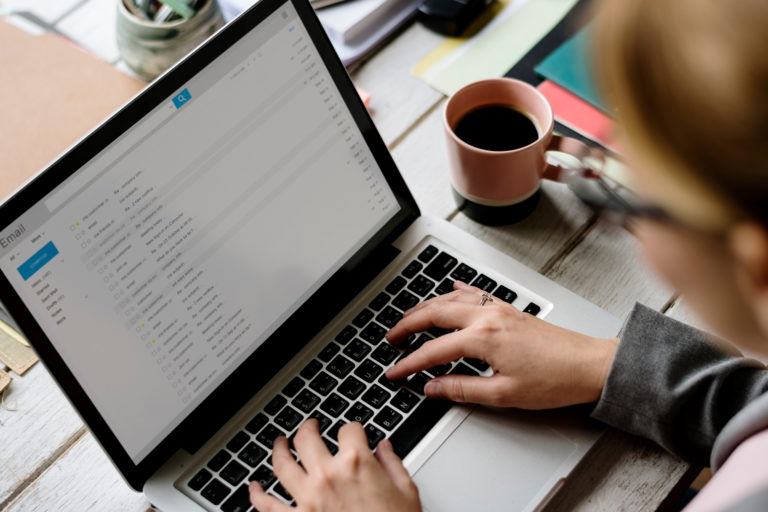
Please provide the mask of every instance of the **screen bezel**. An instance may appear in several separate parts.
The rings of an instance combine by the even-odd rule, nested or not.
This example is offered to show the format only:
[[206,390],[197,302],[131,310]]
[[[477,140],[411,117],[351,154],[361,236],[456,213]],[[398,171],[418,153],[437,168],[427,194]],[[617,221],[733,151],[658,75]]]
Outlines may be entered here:
[[319,329],[339,312],[392,257],[391,243],[420,215],[419,209],[314,12],[307,0],[261,0],[225,27],[150,85],[50,165],[0,206],[0,230],[4,230],[23,214],[162,102],[170,97],[195,75],[285,3],[292,3],[318,51],[332,78],[399,203],[400,210],[275,332],[199,405],[139,463],[135,464],[12,286],[4,273],[0,271],[0,298],[38,353],[41,359],[131,487],[140,491],[148,478],[179,449],[195,450],[217,430],[292,357],[296,354]]

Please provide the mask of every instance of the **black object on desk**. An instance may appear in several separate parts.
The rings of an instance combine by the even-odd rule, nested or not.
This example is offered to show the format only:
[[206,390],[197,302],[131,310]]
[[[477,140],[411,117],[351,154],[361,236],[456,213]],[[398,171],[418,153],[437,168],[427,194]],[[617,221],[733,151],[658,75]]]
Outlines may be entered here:
[[450,36],[457,36],[462,34],[480,15],[493,0],[425,0],[419,9],[418,14],[418,20],[428,28],[438,33]]

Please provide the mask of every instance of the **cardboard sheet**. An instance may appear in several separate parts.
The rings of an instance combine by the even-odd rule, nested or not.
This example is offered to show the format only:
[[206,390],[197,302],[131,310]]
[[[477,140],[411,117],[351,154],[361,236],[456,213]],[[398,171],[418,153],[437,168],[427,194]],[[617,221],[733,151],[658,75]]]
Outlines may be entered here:
[[0,170],[0,198],[4,198],[140,90],[145,84],[118,71],[110,65],[83,51],[60,37],[49,34],[31,34],[0,19],[0,49],[0,68],[2,72],[0,83]]

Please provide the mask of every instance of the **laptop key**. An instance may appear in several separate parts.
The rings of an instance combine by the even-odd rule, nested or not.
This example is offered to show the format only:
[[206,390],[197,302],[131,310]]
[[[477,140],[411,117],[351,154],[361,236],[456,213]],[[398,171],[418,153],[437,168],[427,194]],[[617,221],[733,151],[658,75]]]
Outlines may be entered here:
[[418,350],[422,346],[428,341],[435,339],[427,333],[422,333],[412,342],[406,347],[412,351]]
[[416,296],[406,290],[402,290],[392,301],[392,305],[393,305],[402,311],[406,311],[411,308],[418,304],[420,299]]
[[392,399],[390,403],[392,405],[404,413],[410,412],[420,401],[419,397],[406,389],[400,389]]
[[474,368],[481,372],[482,372],[489,368],[489,364],[484,361],[479,359],[469,358],[464,358],[464,362]]
[[363,328],[373,317],[374,313],[368,309],[363,309],[352,321],[353,324],[359,328]]
[[229,487],[217,479],[214,479],[202,490],[201,494],[205,499],[215,505],[221,503],[226,498],[230,491]]
[[316,360],[312,360],[301,370],[300,374],[304,379],[311,380],[322,368],[322,363]]
[[424,393],[424,387],[430,379],[426,374],[422,373],[418,373],[410,378],[405,385],[411,390],[423,395]]
[[268,414],[272,416],[278,413],[287,402],[287,399],[280,395],[276,395],[264,408],[264,411]]
[[350,341],[357,333],[356,329],[350,325],[349,325],[340,331],[335,338],[335,339],[339,344],[344,345]]
[[387,331],[387,330],[376,323],[372,322],[361,331],[360,336],[363,340],[373,345],[377,344],[377,343],[383,339]]
[[249,481],[255,481],[259,483],[262,487],[262,489],[268,489],[276,479],[272,470],[268,467],[264,465],[261,465],[253,472],[249,478]]
[[291,398],[297,394],[304,386],[304,382],[300,377],[295,377],[283,388],[282,393],[287,397]]
[[532,302],[528,304],[524,310],[524,313],[527,313],[536,316],[541,310],[540,306]]
[[422,297],[429,293],[435,286],[435,282],[422,275],[419,275],[411,281],[408,285],[408,289],[413,292]]
[[349,402],[337,394],[333,393],[320,405],[320,409],[328,414],[333,417],[339,417],[349,405]]
[[321,372],[310,382],[309,386],[311,389],[324,396],[328,394],[338,383],[338,380],[332,377],[325,372]]
[[255,437],[257,441],[271,450],[273,446],[275,439],[280,436],[285,436],[285,433],[273,425],[269,424]]
[[231,458],[230,454],[223,450],[219,450],[219,452],[212,458],[211,458],[206,466],[215,472],[218,472]]
[[454,332],[454,330],[449,329],[445,329],[437,327],[433,327],[427,330],[428,333],[435,338]]
[[381,407],[385,403],[390,399],[390,393],[381,387],[375,384],[373,384],[365,393],[362,398],[362,400],[373,407],[377,409]]
[[247,485],[242,485],[235,490],[235,491],[221,506],[222,512],[246,512],[251,509],[250,494]]
[[340,355],[338,355],[328,364],[326,369],[335,376],[339,378],[344,378],[354,367],[354,363],[353,363],[344,357]]
[[376,317],[376,320],[387,328],[391,328],[395,325],[402,319],[403,315],[401,312],[390,306],[386,306]]
[[219,474],[222,479],[234,486],[240,483],[249,473],[248,469],[239,463],[233,460],[228,463],[220,472]]
[[293,498],[288,492],[282,485],[279,481],[273,488],[274,493],[275,493],[281,497],[288,502],[294,501],[293,500]]
[[393,362],[400,354],[398,350],[387,342],[381,342],[376,348],[371,355],[371,358],[378,362],[384,366],[387,366]]
[[448,278],[444,278],[435,290],[438,295],[444,295],[453,291],[454,281]]
[[326,434],[329,438],[337,442],[338,442],[338,434],[339,430],[346,422],[342,420],[339,420],[330,428]]
[[446,277],[451,270],[457,265],[458,261],[456,258],[442,251],[438,256],[431,261],[424,270],[423,273],[436,281],[439,281]]
[[517,298],[517,294],[503,285],[499,285],[497,289],[493,293],[494,296],[497,297],[503,301],[511,304]]
[[386,406],[374,417],[373,422],[387,430],[393,430],[400,422],[404,416],[390,407]]
[[383,372],[383,368],[377,364],[370,360],[365,360],[355,369],[354,374],[359,377],[366,382],[372,382]]
[[406,284],[408,282],[404,278],[400,276],[396,276],[386,287],[385,289],[389,294],[394,295],[398,293]]
[[304,413],[310,412],[320,401],[320,397],[319,397],[310,391],[306,389],[304,389],[293,399],[291,403]]
[[317,357],[322,361],[328,363],[340,350],[340,346],[333,342],[331,342],[323,348]]
[[212,478],[212,474],[207,469],[203,468],[198,471],[188,483],[188,487],[193,490],[198,491]]
[[478,272],[473,268],[461,262],[454,270],[450,275],[450,277],[456,280],[461,281],[468,284],[477,276]]
[[452,402],[440,400],[425,400],[414,409],[410,416],[403,421],[390,436],[390,440],[393,446],[395,452],[399,457],[404,458],[423,438],[452,406]]
[[321,438],[325,444],[331,454],[334,455],[339,452],[338,451],[338,446],[332,441],[324,437]]
[[480,274],[471,284],[476,287],[484,291],[488,292],[492,292],[495,288],[497,284],[494,280],[483,274]]
[[248,435],[241,431],[235,434],[230,441],[226,445],[227,449],[236,454],[250,439]]
[[371,302],[368,307],[376,311],[380,311],[389,301],[391,297],[385,292],[380,292]]
[[404,276],[409,279],[413,278],[417,274],[420,272],[423,267],[422,263],[416,260],[412,260],[401,273]]
[[427,263],[438,253],[438,249],[432,245],[428,245],[417,257],[421,262]]
[[319,428],[320,433],[322,433],[332,424],[332,420],[323,414],[319,411],[315,410],[309,416],[309,418],[313,418],[318,420]]
[[267,455],[266,451],[253,442],[249,442],[243,450],[238,454],[238,458],[243,462],[252,468],[257,466]]
[[344,417],[352,422],[358,422],[363,424],[369,420],[373,414],[372,410],[360,402],[356,402],[347,410]]
[[337,391],[346,397],[352,400],[356,399],[363,391],[365,388],[365,384],[353,376],[349,376],[342,383],[339,387]]
[[300,413],[288,405],[275,417],[275,423],[287,431],[291,431],[302,421],[303,417]]
[[459,375],[478,376],[479,372],[467,365],[462,362],[458,362],[452,370],[448,372],[451,375]]
[[359,339],[355,339],[344,349],[343,354],[358,362],[365,358],[366,355],[372,350],[370,346]]
[[449,363],[444,363],[446,364],[437,365],[430,368],[425,371],[433,377],[444,375],[448,373],[453,366]]
[[385,433],[376,427],[371,424],[367,424],[364,428],[368,443],[370,449],[374,449],[378,444],[385,436]]
[[386,375],[382,375],[377,382],[385,388],[394,391],[398,391],[401,387],[404,381],[393,381],[387,378]]

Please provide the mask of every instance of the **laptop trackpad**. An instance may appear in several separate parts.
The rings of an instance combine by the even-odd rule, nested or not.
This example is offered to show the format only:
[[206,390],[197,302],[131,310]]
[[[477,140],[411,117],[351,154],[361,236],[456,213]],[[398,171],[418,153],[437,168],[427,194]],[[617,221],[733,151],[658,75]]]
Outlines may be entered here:
[[476,410],[457,428],[445,442],[416,473],[414,479],[418,486],[424,509],[436,512],[462,512],[481,509],[485,512],[522,510],[555,475],[559,467],[576,450],[576,444],[560,432],[540,421],[533,421],[526,415],[525,421],[508,414]]

